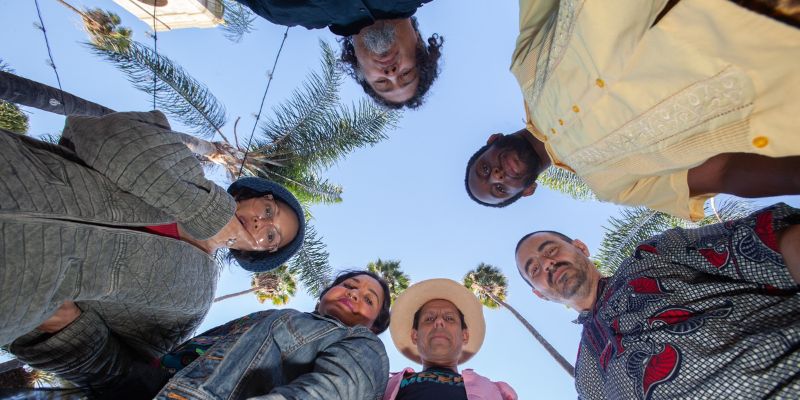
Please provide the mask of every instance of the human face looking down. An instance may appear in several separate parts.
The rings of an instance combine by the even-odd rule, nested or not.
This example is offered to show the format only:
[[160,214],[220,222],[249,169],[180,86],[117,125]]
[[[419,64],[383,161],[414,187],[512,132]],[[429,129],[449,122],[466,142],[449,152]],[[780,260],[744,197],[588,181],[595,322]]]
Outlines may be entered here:
[[594,264],[589,258],[589,251],[584,243],[576,239],[571,243],[552,233],[541,232],[532,235],[524,240],[520,245],[515,256],[518,270],[523,277],[532,287],[534,293],[541,298],[570,306],[580,311],[588,309],[593,305],[596,286],[600,276]]
[[366,81],[380,97],[394,103],[402,103],[415,95],[419,81],[419,77],[416,63],[416,50],[419,45],[419,36],[408,17],[404,19],[384,20],[376,21],[373,25],[363,28],[359,33],[353,36],[354,48],[360,71]]
[[367,275],[357,275],[343,281],[339,284],[330,288],[321,298],[317,311],[321,314],[333,317],[350,327],[360,325],[371,328],[379,314],[386,294],[378,281]]
[[239,250],[254,251],[266,251],[273,252],[291,242],[297,234],[299,227],[298,217],[289,205],[269,195],[238,201],[235,216],[249,234],[253,237],[256,245],[248,248],[242,248],[243,241],[233,247]]
[[468,343],[469,337],[468,329],[462,329],[462,322],[457,308],[452,302],[437,298],[426,303],[420,308],[417,329],[413,329],[411,333],[412,343],[416,345],[424,367],[435,366],[456,369],[462,354],[464,344]]
[[509,135],[495,134],[490,136],[487,142],[489,146],[482,154],[475,159],[468,172],[468,187],[473,196],[484,203],[493,204],[498,204],[517,196],[527,196],[533,194],[536,186],[535,181],[541,168],[541,163],[539,157],[530,143],[523,136],[516,134]]

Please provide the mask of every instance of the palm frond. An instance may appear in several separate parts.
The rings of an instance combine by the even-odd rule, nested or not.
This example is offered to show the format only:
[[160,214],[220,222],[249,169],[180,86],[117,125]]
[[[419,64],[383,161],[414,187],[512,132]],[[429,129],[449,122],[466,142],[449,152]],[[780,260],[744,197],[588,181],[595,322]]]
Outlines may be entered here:
[[261,135],[252,151],[279,162],[297,164],[312,170],[328,167],[353,150],[366,145],[372,145],[386,138],[386,130],[393,127],[399,117],[399,113],[384,110],[363,98],[351,107],[339,106],[338,88],[342,79],[342,71],[336,66],[336,59],[330,46],[326,42],[321,42],[323,57],[321,72],[311,72],[301,89],[295,91],[289,100],[274,109],[275,117],[263,125]]
[[42,134],[37,138],[41,141],[53,144],[59,144],[59,143],[61,139],[61,134]]
[[[653,236],[675,227],[686,228],[691,228],[720,222],[715,215],[709,210],[710,205],[706,205],[706,217],[695,223],[643,207],[631,208],[623,208],[619,217],[611,217],[604,228],[606,232],[600,247],[596,260],[600,265],[601,272],[605,275],[612,275],[626,258],[630,257],[638,244]],[[753,212],[752,204],[748,201],[734,198],[730,198],[721,202],[717,208],[717,212],[723,221],[742,218]]]
[[[342,72],[335,67],[336,60],[330,45],[320,40],[323,56],[321,64],[322,72],[311,72],[306,79],[300,89],[294,91],[287,101],[273,108],[274,117],[262,125],[261,129],[263,138],[254,150],[259,153],[280,154],[279,148],[294,148],[289,144],[297,140],[295,132],[311,129],[323,111],[333,108],[339,100],[338,89],[342,79]],[[290,155],[294,152],[286,152]]]
[[256,171],[248,171],[255,172],[257,176],[261,176],[277,182],[286,187],[295,194],[299,201],[303,204],[321,203],[330,204],[341,202],[341,196],[342,190],[341,186],[330,183],[327,179],[319,177],[315,171],[302,168],[302,166],[292,165],[291,168],[262,168]]
[[496,309],[502,306],[495,299],[502,301],[506,300],[507,292],[507,279],[502,272],[498,268],[481,262],[475,270],[468,271],[463,278],[463,284],[475,294],[483,305],[491,309]]
[[676,226],[686,226],[688,222],[676,217],[644,207],[623,208],[618,217],[611,217],[604,227],[605,233],[596,259],[600,262],[602,274],[611,275],[627,257],[631,255],[636,245],[659,233]]
[[558,167],[550,166],[537,178],[537,182],[553,190],[558,191],[578,200],[597,200],[596,196],[593,192],[578,175]]
[[[226,121],[225,108],[204,85],[193,78],[181,67],[170,59],[135,41],[128,39],[116,37],[112,40],[95,33],[89,28],[91,41],[86,43],[94,53],[108,60],[124,73],[135,88],[151,95],[155,92],[158,107],[193,130],[199,136],[210,137],[220,132]],[[156,77],[155,88],[152,80]]]
[[[17,105],[0,99],[0,129],[4,129],[16,133],[23,134],[27,134],[29,126],[29,118]],[[14,72],[10,66],[1,59],[0,60],[0,71],[12,73]]]
[[[712,202],[716,201],[716,198],[710,199],[706,206],[706,216],[695,224],[697,226],[703,226],[721,222],[718,220],[726,221],[743,218],[751,214],[755,209],[751,201],[731,197],[718,202],[716,209],[716,213],[716,215],[712,209]],[[717,213],[719,216],[719,220],[717,217]]]
[[29,126],[29,117],[15,104],[1,100],[0,101],[0,128],[8,131],[24,135],[27,134]]
[[267,300],[271,301],[273,305],[284,305],[296,294],[297,282],[295,276],[288,270],[288,266],[285,264],[278,268],[268,272],[253,273],[251,277],[251,287],[255,288],[254,294],[259,302],[263,303]]
[[316,297],[320,294],[321,290],[331,281],[332,269],[329,263],[329,254],[326,249],[326,245],[322,241],[313,226],[307,223],[306,232],[303,245],[296,255],[288,261],[289,271],[296,276],[301,283],[305,286],[306,290],[311,296]]
[[380,276],[385,280],[389,288],[391,301],[393,302],[403,291],[407,289],[410,283],[410,277],[401,270],[400,266],[400,262],[395,260],[385,260],[378,259],[377,261],[368,263],[367,270]]
[[253,31],[254,27],[253,23],[256,17],[248,8],[237,2],[232,0],[223,0],[222,3],[224,10],[223,18],[224,20],[222,27],[225,37],[233,42],[237,43],[241,41],[244,35]]

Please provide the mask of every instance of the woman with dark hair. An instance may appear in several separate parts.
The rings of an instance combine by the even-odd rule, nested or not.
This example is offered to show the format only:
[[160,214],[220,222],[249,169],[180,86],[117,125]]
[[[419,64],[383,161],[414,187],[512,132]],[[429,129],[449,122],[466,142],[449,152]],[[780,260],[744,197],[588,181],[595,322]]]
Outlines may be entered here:
[[374,399],[381,396],[388,380],[388,361],[383,344],[375,335],[384,332],[389,326],[390,295],[388,286],[382,278],[367,271],[346,271],[338,276],[321,294],[314,312],[302,312],[291,309],[260,311],[232,321],[203,333],[161,358],[161,367],[174,374],[155,398],[162,399],[240,399],[259,397],[257,399],[341,399],[345,400]]
[[[380,398],[388,381],[388,360],[383,343],[376,336],[388,328],[390,320],[390,294],[388,285],[380,276],[367,271],[344,271],[323,291],[313,312],[302,312],[291,309],[278,309],[256,312],[211,329],[184,343],[166,355],[148,362],[119,349],[118,359],[129,358],[126,373],[107,372],[102,385],[87,384],[76,390],[93,398],[108,399],[209,399],[241,399],[250,398],[284,400],[290,399],[363,400]],[[15,395],[19,398],[47,398],[48,393],[35,389],[4,391],[0,388],[0,395]]]
[[212,253],[226,247],[244,269],[265,272],[286,262],[302,245],[305,229],[303,210],[295,197],[279,185],[259,178],[242,178],[226,191],[205,178],[199,161],[158,111],[146,113],[115,113],[100,117],[68,117],[59,146],[0,130],[0,297],[0,343],[28,365],[53,372],[80,385],[102,385],[106,378],[125,374],[132,358],[149,359],[159,357],[187,339],[205,317],[213,299],[219,270]]

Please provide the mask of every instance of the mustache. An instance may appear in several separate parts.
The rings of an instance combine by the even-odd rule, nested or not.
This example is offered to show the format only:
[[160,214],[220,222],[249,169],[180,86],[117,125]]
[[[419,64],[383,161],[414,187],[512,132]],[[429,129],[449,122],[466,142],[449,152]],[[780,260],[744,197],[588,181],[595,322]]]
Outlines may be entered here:
[[557,263],[553,265],[553,266],[548,273],[548,282],[550,286],[554,286],[553,277],[554,275],[557,270],[562,267],[569,266],[570,264],[569,262],[565,261],[561,261]]

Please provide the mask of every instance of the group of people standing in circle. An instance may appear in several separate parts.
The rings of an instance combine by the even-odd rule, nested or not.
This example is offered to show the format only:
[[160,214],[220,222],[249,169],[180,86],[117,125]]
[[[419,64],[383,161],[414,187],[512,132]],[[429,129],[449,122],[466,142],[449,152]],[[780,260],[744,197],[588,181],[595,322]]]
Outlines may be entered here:
[[[459,366],[480,350],[486,328],[480,303],[465,287],[446,279],[430,279],[411,286],[392,305],[388,286],[380,276],[364,271],[345,271],[323,290],[313,311],[269,310],[250,314],[194,336],[213,299],[219,271],[212,255],[221,250],[244,269],[261,273],[281,266],[303,246],[306,216],[298,200],[286,189],[263,178],[247,177],[234,181],[226,190],[205,178],[199,160],[172,132],[164,115],[157,111],[68,118],[58,145],[1,131],[0,151],[0,345],[32,367],[50,371],[80,387],[80,396],[101,398],[228,399],[517,399],[514,389]],[[495,134],[466,162],[465,185],[468,196],[481,205],[501,208],[535,192],[537,176],[551,166],[577,174],[601,200],[628,205],[642,205],[686,219],[701,219],[705,200],[719,193],[756,197],[800,194],[800,137],[796,133],[800,103],[800,3],[796,1],[745,0],[520,0],[520,31],[510,66],[523,91],[526,128],[509,135]],[[800,210],[777,204],[745,218],[695,230],[672,230],[643,241],[612,277],[602,277],[589,258],[587,245],[563,233],[539,229],[521,238],[514,253],[520,275],[537,297],[567,305],[579,312],[584,329],[574,378],[581,398],[797,397],[800,393],[800,292]],[[237,0],[273,23],[328,29],[341,37],[341,61],[369,96],[387,108],[419,108],[437,77],[444,39],[436,33],[424,41],[414,14],[426,1],[313,1]],[[389,329],[399,351],[424,369],[407,369],[391,375],[384,345],[376,335]]]

